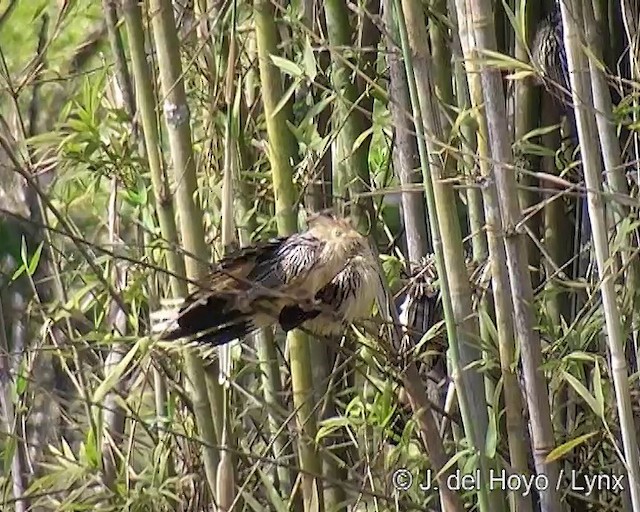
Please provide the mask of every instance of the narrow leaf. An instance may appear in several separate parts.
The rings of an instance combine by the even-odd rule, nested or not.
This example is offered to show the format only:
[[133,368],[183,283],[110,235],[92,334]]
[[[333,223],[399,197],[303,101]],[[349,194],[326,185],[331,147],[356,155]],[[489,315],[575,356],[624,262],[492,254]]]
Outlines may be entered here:
[[590,433],[582,435],[570,440],[555,448],[550,452],[546,458],[546,462],[553,462],[561,458],[565,455],[569,453],[576,447],[580,445],[593,436],[599,432],[595,431]]

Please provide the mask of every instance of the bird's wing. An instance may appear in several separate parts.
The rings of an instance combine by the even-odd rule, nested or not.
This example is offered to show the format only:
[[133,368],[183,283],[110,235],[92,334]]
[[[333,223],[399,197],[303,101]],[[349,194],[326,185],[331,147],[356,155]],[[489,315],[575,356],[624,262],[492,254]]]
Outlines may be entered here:
[[323,242],[307,232],[305,233],[295,234],[285,239],[269,253],[262,253],[249,277],[263,286],[270,288],[286,287],[288,289],[306,279],[320,263],[320,256],[322,250]]
[[167,341],[206,332],[198,340],[219,344],[244,335],[260,327],[265,327],[276,322],[283,307],[306,299],[312,299],[317,290],[307,286],[319,259],[318,255],[322,249],[322,242],[307,234],[298,234],[285,238],[278,238],[236,251],[219,262],[212,273],[202,280],[198,289],[188,296],[161,337]]

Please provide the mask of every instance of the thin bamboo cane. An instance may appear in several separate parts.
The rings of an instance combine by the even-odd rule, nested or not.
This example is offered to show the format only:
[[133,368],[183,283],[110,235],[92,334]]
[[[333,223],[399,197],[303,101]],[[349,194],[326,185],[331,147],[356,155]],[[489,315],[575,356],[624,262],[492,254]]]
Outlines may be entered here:
[[[374,213],[372,197],[360,196],[361,192],[369,192],[371,188],[369,172],[368,157],[371,135],[366,135],[371,129],[371,120],[366,118],[362,111],[355,108],[364,92],[358,89],[356,82],[351,78],[352,70],[342,59],[334,58],[331,79],[334,91],[339,95],[334,105],[335,125],[339,130],[337,161],[338,165],[337,169],[348,189],[355,206],[352,210],[352,214],[362,231],[366,232],[374,228]],[[329,42],[335,51],[341,51],[340,48],[352,45],[352,37],[353,31],[349,23],[349,14],[345,0],[327,0],[324,5]]]
[[[517,188],[513,171],[508,167],[513,161],[506,122],[505,100],[499,72],[483,65],[481,73],[488,131],[496,185],[504,235],[516,331],[520,342],[531,425],[534,457],[537,473],[546,475],[550,482],[557,482],[558,476],[557,464],[546,460],[546,456],[553,447],[554,441],[548,394],[541,369],[542,357],[539,335],[533,328],[532,298],[533,294],[526,253],[525,237],[516,230],[521,218],[521,211],[516,192]],[[478,51],[489,50],[496,51],[497,45],[493,22],[491,2],[484,0],[457,0],[459,18],[470,15],[470,21]],[[556,512],[561,509],[555,485],[550,485],[540,493],[543,510]]]
[[[435,181],[443,176],[443,165],[440,148],[434,142],[443,140],[438,114],[434,104],[433,84],[429,70],[430,59],[421,5],[411,0],[395,0],[394,6],[397,14],[416,129],[431,232],[439,276],[441,276],[441,294],[449,344],[449,355],[452,367],[452,377],[455,382],[459,405],[468,442],[474,449],[479,461],[480,479],[478,497],[480,510],[489,510],[489,501],[487,464],[483,449],[488,420],[481,376],[464,368],[468,363],[481,357],[477,350],[473,349],[471,337],[477,332],[477,323],[471,320],[471,296],[466,268],[463,257],[460,229],[456,215],[452,212],[453,192],[451,187]],[[421,58],[414,63],[413,55]],[[445,266],[445,252],[447,261]]]
[[601,196],[601,173],[597,148],[592,142],[598,135],[593,111],[594,107],[586,74],[587,63],[580,47],[579,34],[583,29],[583,9],[580,1],[561,2],[565,42],[571,87],[587,191],[588,209],[591,225],[605,319],[606,334],[611,360],[611,368],[620,423],[628,481],[628,486],[634,512],[640,511],[640,453],[636,436],[630,395],[628,371],[626,362],[620,312],[617,304],[614,283],[615,276],[612,270],[603,202]]
[[[164,108],[176,187],[176,199],[180,215],[182,243],[188,254],[186,261],[186,277],[193,280],[203,277],[207,269],[208,253],[205,243],[201,211],[197,204],[195,195],[197,187],[195,161],[192,149],[188,106],[183,82],[178,39],[172,4],[169,0],[150,0],[150,11],[164,101]],[[203,442],[203,456],[206,477],[212,493],[216,491],[216,477],[219,454],[216,448],[216,438],[203,363],[191,349],[184,352],[185,364],[190,386],[193,392],[193,402],[198,432]],[[216,416],[222,415],[222,411],[217,411]]]
[[[291,107],[289,103],[277,110],[282,94],[282,87],[279,71],[271,60],[271,55],[278,54],[274,7],[269,0],[255,0],[254,4],[259,67],[263,101],[269,141],[268,148],[268,155],[271,165],[276,208],[276,221],[280,235],[290,235],[297,231],[297,216],[295,210],[296,193],[294,188],[292,161],[294,154],[295,142],[286,124],[291,114]],[[312,402],[313,388],[311,380],[312,370],[310,359],[309,341],[306,335],[295,329],[288,336],[294,404],[298,412],[297,417],[300,436],[298,440],[304,505],[307,512],[322,508],[322,482],[316,477],[322,475],[322,468],[314,441],[317,431]]]

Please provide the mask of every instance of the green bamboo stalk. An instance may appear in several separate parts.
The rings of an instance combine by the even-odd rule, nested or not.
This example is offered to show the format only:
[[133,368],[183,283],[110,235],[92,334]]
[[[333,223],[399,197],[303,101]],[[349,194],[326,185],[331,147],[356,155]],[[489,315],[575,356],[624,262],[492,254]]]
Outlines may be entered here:
[[[205,276],[209,255],[205,245],[202,213],[197,205],[195,195],[197,188],[195,161],[192,149],[188,107],[183,83],[178,39],[172,5],[169,0],[150,0],[150,11],[153,33],[156,44],[159,71],[164,99],[164,108],[176,187],[176,200],[179,208],[180,216],[182,243],[188,254],[186,258],[186,277],[194,281]],[[193,402],[198,432],[204,444],[203,455],[206,478],[212,493],[216,491],[216,475],[219,459],[211,407],[206,384],[206,380],[202,362],[192,350],[187,349],[184,354],[186,371],[193,394]]]
[[276,113],[276,108],[282,96],[282,88],[280,75],[278,70],[272,62],[271,55],[277,55],[277,35],[274,19],[274,9],[267,1],[258,0],[254,2],[256,31],[260,77],[263,93],[263,101],[269,139],[268,157],[271,162],[275,200],[275,211],[278,230],[281,235],[291,235],[297,231],[297,218],[295,209],[296,195],[293,185],[293,173],[292,162],[295,152],[295,142],[286,126],[286,120],[292,118],[292,107],[289,101]]
[[582,51],[579,36],[584,31],[582,2],[576,1],[561,2],[566,52],[577,128],[587,189],[588,209],[600,282],[600,287],[605,319],[605,330],[611,358],[611,373],[614,385],[628,480],[627,487],[631,496],[633,511],[640,512],[640,453],[636,436],[630,394],[628,370],[625,355],[625,340],[622,334],[622,322],[617,303],[614,283],[615,277],[610,256],[601,183],[600,159],[597,148],[591,141],[597,140],[598,133],[594,116],[595,107],[589,85],[588,64]]
[[[593,6],[588,2],[584,7],[584,15],[586,40],[587,46],[591,51],[588,55],[589,61],[590,80],[602,155],[602,159],[604,164],[607,187],[609,191],[622,196],[629,196],[630,192],[625,173],[620,145],[613,116],[613,107],[609,87],[605,76],[601,68],[603,42],[598,36]],[[634,240],[633,233],[624,233],[622,221],[630,216],[630,208],[622,203],[613,202],[612,207],[614,224],[619,235],[625,242],[621,251],[621,257],[625,272],[625,285],[628,295],[632,301],[632,310],[637,320],[638,314],[637,305],[640,299],[640,263],[633,256],[634,249],[637,245]]]
[[[262,392],[266,406],[267,422],[268,428],[272,438],[272,451],[275,459],[285,458],[292,460],[292,444],[288,440],[285,430],[280,428],[279,418],[283,410],[282,397],[284,395],[280,375],[279,356],[272,329],[262,329],[254,335]],[[247,168],[251,159],[250,147],[242,136],[240,129],[243,113],[238,113],[235,129],[239,158],[236,177],[240,193],[237,197],[236,213],[236,222],[239,233],[240,246],[245,247],[251,243],[250,235],[258,228],[255,214],[248,215],[251,209],[248,199],[250,196],[249,187],[240,177],[239,169]],[[280,492],[284,495],[289,495],[292,491],[294,479],[290,467],[283,465],[277,465],[276,470]],[[293,506],[293,510],[300,510],[302,501],[300,499],[300,507],[297,502]],[[242,109],[244,103],[237,100],[238,110]],[[245,74],[245,80],[249,80],[249,76]],[[247,94],[244,87],[243,94]],[[241,224],[244,219],[245,224]]]
[[[395,41],[399,40],[397,26],[393,18],[393,6],[391,1],[386,0],[383,10],[385,27],[387,32],[394,40],[387,40],[387,60],[390,72],[390,98],[389,105],[395,129],[395,145],[393,149],[394,167],[403,190],[422,181],[418,171],[419,162],[416,138],[412,131],[411,120],[409,116],[411,107],[406,75],[403,63]],[[425,202],[422,194],[403,191],[402,196],[402,206],[404,225],[406,232],[407,254],[409,261],[417,262],[431,251],[431,245],[427,227]]]
[[[474,185],[478,177],[476,166],[482,171],[487,169],[486,150],[486,143],[483,142],[486,135],[480,129],[482,117],[477,109],[475,114],[471,113],[470,118],[460,126],[460,131],[463,167],[471,185]],[[478,264],[486,261],[488,254],[487,238],[484,228],[485,224],[481,190],[475,186],[470,186],[467,191],[467,206],[473,258]],[[474,86],[474,98],[478,97],[476,81],[478,84],[480,78],[470,72],[467,76],[463,62],[464,57],[463,46],[460,38],[461,28],[458,32],[454,31],[452,35],[453,41],[453,47],[454,71],[456,87],[456,96],[458,108],[462,111],[467,111],[471,109],[472,105],[477,108],[479,104],[472,101],[471,92]],[[457,20],[457,13],[454,9],[448,13],[455,27],[460,25]],[[484,148],[485,155],[480,154],[479,163],[474,156]],[[467,62],[467,66],[473,65]]]
[[[545,474],[550,482],[558,482],[558,468],[556,462],[547,462],[546,457],[554,445],[548,393],[541,368],[542,358],[539,334],[534,330],[533,307],[533,293],[526,254],[525,235],[514,231],[522,216],[517,194],[515,175],[509,165],[514,162],[506,122],[505,100],[500,73],[482,64],[481,73],[488,131],[495,178],[504,231],[508,234],[504,241],[506,249],[516,331],[520,342],[533,441],[534,460],[538,474]],[[458,17],[469,16],[478,51],[489,50],[496,51],[497,46],[492,19],[492,6],[489,0],[471,0],[466,3],[471,8],[467,11],[464,0],[457,0]],[[554,512],[561,510],[556,486],[551,485],[540,491],[543,510]]]
[[[528,451],[525,440],[526,429],[522,412],[523,407],[519,384],[515,371],[516,365],[515,344],[512,315],[512,300],[509,284],[505,249],[501,238],[503,228],[496,188],[493,182],[489,166],[481,164],[481,170],[487,182],[482,191],[487,234],[488,250],[492,273],[492,287],[495,310],[506,417],[507,440],[509,448],[510,462],[516,473],[523,475],[528,475]],[[458,22],[462,48],[466,61],[468,82],[473,82],[474,94],[473,106],[478,109],[480,106],[482,90],[479,81],[478,68],[469,37],[468,17],[461,15]],[[516,510],[528,511],[532,510],[531,498],[520,493],[513,493]],[[485,116],[478,116],[478,138],[487,139],[487,126]],[[487,147],[483,145],[485,152]]]
[[421,4],[410,0],[395,0],[412,105],[424,182],[430,226],[441,285],[441,292],[449,345],[449,356],[453,369],[452,376],[455,382],[459,405],[468,442],[476,451],[480,473],[480,488],[478,494],[480,510],[486,511],[489,507],[489,501],[487,465],[483,449],[488,420],[482,377],[466,368],[469,363],[479,360],[481,356],[473,344],[478,335],[478,324],[472,317],[470,287],[463,255],[461,234],[457,216],[451,207],[455,202],[452,187],[435,181],[445,174],[440,149],[434,141],[442,141],[442,130],[434,103],[433,84],[430,75],[430,58]]
[[[537,127],[540,108],[540,90],[528,80],[517,80],[515,84],[515,94],[514,137],[516,142],[523,139],[523,137]],[[540,2],[517,2],[515,13],[517,19],[524,19],[524,41],[516,36],[515,45],[515,57],[522,62],[529,62],[529,50],[532,46],[536,28],[540,15]],[[540,202],[539,194],[535,189],[537,185],[537,180],[529,174],[524,174],[521,179],[522,187],[519,192],[520,206],[524,210]],[[535,269],[539,269],[540,261],[540,254],[533,240],[528,237],[527,242],[527,253],[530,266]],[[541,215],[534,215],[528,220],[527,225],[531,232],[537,235],[540,231]],[[539,158],[530,155],[522,155],[522,159],[529,170],[537,167]],[[532,278],[534,279],[533,286],[536,287],[540,272],[534,272]],[[522,12],[526,5],[526,11]]]
[[186,283],[179,276],[187,275],[184,261],[176,250],[179,245],[173,204],[169,188],[169,180],[163,165],[160,147],[159,132],[155,107],[156,106],[152,75],[146,60],[145,45],[144,41],[145,37],[142,19],[142,12],[137,0],[123,0],[122,5],[128,39],[129,49],[132,65],[132,71],[135,78],[136,93],[145,142],[146,155],[149,166],[157,215],[162,236],[166,243],[164,254],[169,275],[169,280],[173,296],[178,297],[186,295],[187,291]]
[[[318,212],[331,207],[333,202],[332,191],[332,157],[331,144],[327,144],[325,150],[319,157],[317,166],[310,171],[310,181],[305,198],[305,206],[311,211]],[[309,86],[314,103],[320,101],[329,89],[328,79],[330,64],[330,55],[326,52],[320,52],[316,57],[319,70],[318,74],[314,80]],[[306,33],[313,33],[313,39],[320,41],[321,37],[314,22],[315,7],[314,2],[304,1],[302,6],[303,12],[302,17]],[[331,128],[331,108],[325,107],[317,116],[315,123],[319,136],[324,138],[329,136]],[[301,90],[300,94],[305,94],[307,90]]]
[[[440,103],[440,115],[443,140],[451,140],[451,108],[455,101],[453,93],[453,88],[451,62],[451,50],[449,46],[448,36],[443,23],[437,19],[447,18],[447,0],[430,0],[429,7],[432,21],[429,25],[429,36],[431,44],[435,93]],[[450,157],[444,160],[444,177],[454,177],[457,173],[457,159]],[[486,374],[484,378],[485,392],[486,396],[493,396],[495,392],[495,385],[490,375]],[[483,321],[479,326],[481,339],[486,341],[490,339],[490,333],[487,324]],[[461,218],[467,217],[467,213],[463,208],[458,196],[454,194],[455,201]],[[486,299],[485,295],[479,309],[487,311]],[[482,356],[488,358],[487,353]]]
[[[144,41],[145,37],[140,6],[136,0],[123,0],[122,7],[128,38],[129,51],[135,83],[138,109],[139,109],[145,143],[146,155],[151,177],[154,203],[162,236],[165,243],[163,254],[169,274],[169,282],[173,297],[185,296],[188,290],[185,282],[178,277],[186,275],[184,260],[175,249],[179,246],[172,199],[169,195],[169,181],[162,163],[160,148],[159,133],[155,109],[155,99],[152,76],[146,58]],[[166,388],[163,377],[158,370],[154,370],[154,388],[157,420],[161,433],[167,422]]]
[[102,0],[103,10],[105,14],[107,29],[111,50],[114,56],[117,82],[123,94],[124,105],[129,115],[133,115],[136,108],[132,82],[126,61],[126,57],[122,40],[118,26],[118,19],[116,5],[116,0]]
[[[276,112],[283,93],[279,71],[271,60],[271,55],[277,54],[277,39],[274,8],[270,0],[255,0],[254,4],[259,67],[263,101],[269,141],[268,154],[272,172],[278,231],[280,235],[291,235],[297,231],[297,218],[295,208],[296,193],[293,183],[293,174],[292,161],[294,157],[295,142],[287,127],[287,119],[290,119],[291,107],[289,103]],[[322,493],[322,482],[315,477],[322,474],[322,467],[314,442],[317,431],[312,404],[313,388],[311,380],[312,371],[310,357],[309,340],[301,331],[293,330],[288,336],[294,404],[297,410],[297,418],[300,435],[298,444],[301,468],[304,472],[301,477],[303,483],[302,487],[305,510],[310,511],[321,505]]]
[[[316,405],[325,399],[329,406],[322,409],[318,415],[318,421],[337,415],[334,406],[335,392],[327,389],[327,384],[330,380],[335,352],[325,341],[309,337],[310,358],[314,363],[312,367],[313,400]],[[311,168],[309,174],[310,181],[305,196],[305,205],[310,212],[322,211],[331,204],[330,181],[324,180],[331,170],[331,151],[327,150],[320,160],[318,168]],[[325,438],[322,447],[318,447],[323,456],[323,478],[329,482],[344,482],[347,478],[346,468],[339,468],[329,450],[330,440]],[[339,510],[340,504],[345,502],[346,495],[341,485],[326,485],[324,489],[324,503],[326,508]],[[320,83],[304,84],[299,91],[299,97],[304,98],[311,92],[315,102],[320,99],[322,91],[329,88],[322,72],[316,79]],[[330,108],[326,108],[317,116],[316,125],[320,137],[326,137],[331,129],[330,118],[331,112]],[[303,19],[305,31],[312,32],[314,28],[314,7],[312,3],[303,3]],[[324,72],[329,68],[330,60],[329,55],[324,52],[319,59],[319,66]],[[349,440],[340,435],[336,443],[348,446]],[[318,34],[313,33],[315,37],[319,38]]]
[[[362,197],[358,195],[371,190],[368,159],[371,135],[366,136],[363,140],[359,140],[371,127],[371,122],[360,109],[356,108],[361,102],[364,91],[359,90],[352,76],[352,68],[342,59],[333,55],[333,68],[331,74],[332,87],[337,94],[337,100],[334,106],[334,129],[338,130],[337,172],[343,177],[338,182],[347,183],[350,196],[355,206],[352,210],[352,214],[359,228],[365,233],[374,228],[375,215],[371,196]],[[353,32],[349,22],[349,12],[344,0],[326,0],[324,6],[329,42],[335,52],[339,52],[344,47],[353,46],[352,36]],[[355,147],[358,141],[360,146]]]
[[[439,269],[439,275],[446,276],[452,293],[451,298],[455,321],[459,327],[456,336],[450,337],[450,343],[458,340],[461,367],[465,368],[473,362],[481,359],[481,354],[477,348],[479,329],[476,317],[472,313],[471,293],[466,266],[459,219],[456,210],[450,206],[456,203],[456,193],[450,183],[444,183],[440,180],[449,177],[445,173],[444,151],[440,144],[445,140],[437,108],[435,104],[435,95],[428,92],[432,90],[430,51],[427,45],[428,37],[424,21],[422,8],[419,2],[411,0],[403,0],[403,7],[408,30],[408,35],[414,55],[413,62],[418,95],[417,101],[427,135],[426,143],[429,158],[422,163],[424,183],[430,183],[433,178],[433,190],[437,212],[428,207],[429,216],[437,218],[446,267]],[[483,443],[484,434],[487,424],[486,400],[481,375],[467,369],[460,374],[470,395],[471,413],[474,423],[471,429],[477,429],[479,436],[472,441],[479,446]],[[431,227],[435,250],[435,236]],[[429,177],[424,176],[426,170]]]
[[[125,413],[120,404],[118,398],[124,391],[123,383],[117,383],[114,388],[104,399],[103,419],[105,435],[102,440],[103,466],[103,481],[110,489],[115,483],[117,475],[121,468],[121,460],[117,452],[121,450],[126,426]],[[116,82],[123,94],[123,105],[131,119],[136,111],[133,86],[128,67],[123,42],[118,27],[116,4],[114,0],[103,0],[102,4],[105,15],[111,50],[115,61],[115,74]],[[112,177],[111,190],[109,204],[108,221],[110,245],[117,248],[120,228],[120,219],[118,215],[118,177]],[[125,312],[114,303],[108,316],[111,329],[116,336],[125,336],[127,324]],[[105,360],[105,374],[109,374],[112,369],[118,365],[127,351],[121,342],[112,346]],[[122,268],[115,261],[111,269],[114,289],[120,294],[126,283]]]

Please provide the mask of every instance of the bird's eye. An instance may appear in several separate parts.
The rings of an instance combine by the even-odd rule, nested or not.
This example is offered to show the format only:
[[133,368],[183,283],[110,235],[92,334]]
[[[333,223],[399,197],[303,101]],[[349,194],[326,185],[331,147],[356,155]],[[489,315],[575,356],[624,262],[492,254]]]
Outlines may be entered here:
[[342,230],[338,228],[334,228],[332,234],[334,238],[339,238],[344,234]]

